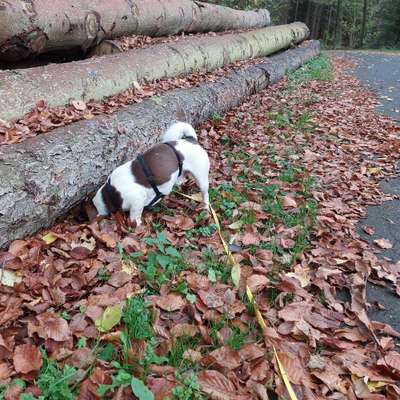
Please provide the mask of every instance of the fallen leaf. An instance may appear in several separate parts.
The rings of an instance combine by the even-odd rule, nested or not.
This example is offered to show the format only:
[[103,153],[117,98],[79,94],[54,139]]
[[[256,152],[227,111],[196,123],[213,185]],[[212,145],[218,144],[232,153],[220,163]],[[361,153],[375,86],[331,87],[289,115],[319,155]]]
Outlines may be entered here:
[[292,196],[288,195],[285,195],[282,201],[282,206],[285,208],[297,208],[298,206],[296,201]]
[[17,274],[16,272],[7,270],[0,267],[0,283],[5,286],[12,287],[16,284],[21,283],[22,281],[22,277],[18,275]]
[[15,369],[17,373],[21,373],[26,374],[33,371],[37,371],[41,368],[42,364],[42,358],[41,354],[39,350],[36,346],[29,344],[24,344],[16,347],[14,353],[13,360]]
[[50,232],[43,236],[42,239],[47,245],[49,245],[55,242],[58,238],[53,232]]
[[235,263],[232,268],[231,271],[231,278],[234,285],[237,289],[239,287],[241,272],[241,268],[239,264]]
[[247,278],[246,284],[250,289],[253,293],[257,293],[262,290],[268,285],[269,281],[267,277],[263,275],[259,275],[255,274]]
[[144,383],[143,381],[133,376],[131,379],[131,386],[133,394],[139,399],[137,400],[154,400],[154,395]]
[[393,247],[392,243],[388,240],[384,238],[380,238],[382,239],[378,239],[374,240],[374,243],[379,247],[383,249],[391,249]]
[[156,300],[156,302],[157,306],[166,311],[170,312],[178,310],[182,308],[186,303],[184,299],[179,295],[175,294],[168,294],[168,295],[160,297]]
[[367,225],[363,227],[364,232],[365,232],[369,235],[373,235],[375,232],[375,228],[371,226],[367,226]]
[[214,359],[216,364],[221,368],[226,368],[230,370],[235,369],[240,366],[241,362],[241,358],[240,354],[237,350],[233,350],[227,346],[223,346],[211,352],[211,353],[208,355]]
[[95,321],[95,324],[97,328],[100,332],[106,332],[110,331],[113,327],[119,324],[122,316],[122,309],[121,305],[116,305],[112,306],[108,306],[104,311],[102,315],[99,319]]
[[235,386],[232,381],[219,372],[214,370],[208,370],[202,371],[198,374],[198,381],[202,391],[212,400],[242,400],[249,399],[249,396],[243,397],[237,394],[237,390]]
[[54,341],[61,342],[68,340],[71,336],[69,327],[67,321],[56,314],[51,312],[47,312],[36,317],[39,323],[39,327],[35,329],[41,337],[46,338],[53,339]]
[[228,228],[232,230],[236,230],[240,229],[243,225],[243,222],[239,220],[235,222],[234,222],[227,226]]
[[72,100],[71,103],[74,108],[79,111],[83,111],[87,109],[86,103],[80,100]]

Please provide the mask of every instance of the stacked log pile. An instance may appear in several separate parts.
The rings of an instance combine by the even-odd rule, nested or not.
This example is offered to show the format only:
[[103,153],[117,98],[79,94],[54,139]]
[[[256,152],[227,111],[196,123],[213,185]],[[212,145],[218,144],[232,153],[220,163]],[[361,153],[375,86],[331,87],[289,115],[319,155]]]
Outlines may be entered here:
[[[0,59],[16,59],[58,48],[77,46],[91,47],[105,38],[113,38],[126,33],[157,35],[245,28],[264,28],[212,37],[195,37],[176,42],[63,64],[52,64],[33,68],[0,71],[0,119],[7,121],[15,120],[33,109],[38,101],[44,101],[51,107],[67,105],[71,100],[89,101],[93,99],[98,101],[131,87],[159,79],[202,71],[210,71],[236,61],[262,57],[282,51],[258,63],[229,74],[217,82],[201,84],[196,88],[175,90],[160,97],[130,106],[110,116],[101,116],[91,120],[78,122],[17,144],[0,146],[0,246],[4,247],[12,240],[23,237],[51,224],[99,186],[111,170],[158,140],[158,136],[176,117],[177,109],[183,110],[187,121],[195,125],[211,117],[215,112],[222,113],[239,104],[249,95],[263,89],[289,71],[295,69],[319,53],[319,42],[303,42],[309,34],[308,28],[301,23],[270,27],[264,27],[270,23],[268,10],[243,12],[187,0],[129,1],[119,0],[110,7],[107,2],[76,0],[69,2],[55,1],[50,8],[47,0],[34,0],[27,2],[18,0],[14,2],[0,1]],[[56,10],[66,11],[56,15]]]

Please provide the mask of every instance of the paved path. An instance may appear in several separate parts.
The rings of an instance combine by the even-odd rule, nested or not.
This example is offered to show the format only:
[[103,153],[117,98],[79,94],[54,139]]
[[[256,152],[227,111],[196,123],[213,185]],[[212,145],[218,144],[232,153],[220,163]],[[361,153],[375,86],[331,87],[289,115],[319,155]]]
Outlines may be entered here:
[[[345,56],[355,60],[358,64],[354,72],[363,84],[376,92],[381,104],[376,110],[390,116],[400,124],[400,55],[370,52],[362,52],[352,51],[350,52],[336,52],[340,56]],[[386,201],[382,206],[368,207],[368,217],[361,222],[359,227],[361,236],[370,243],[379,238],[385,238],[393,242],[393,248],[380,253],[380,257],[389,257],[395,262],[400,261],[400,200]],[[385,310],[381,311],[372,308],[369,312],[371,319],[389,323],[400,332],[400,298],[393,294],[388,290],[369,283],[367,289],[367,295],[370,303],[377,302],[385,306]],[[382,182],[381,187],[385,192],[400,195],[400,170],[399,177],[391,180]],[[365,224],[375,227],[375,234],[371,236],[366,235],[361,229]]]

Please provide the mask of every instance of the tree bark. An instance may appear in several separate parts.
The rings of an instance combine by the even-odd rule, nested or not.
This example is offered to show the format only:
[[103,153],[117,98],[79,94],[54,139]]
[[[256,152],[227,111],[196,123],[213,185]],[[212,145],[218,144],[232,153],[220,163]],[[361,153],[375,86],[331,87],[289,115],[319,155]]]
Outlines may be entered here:
[[14,71],[0,71],[0,119],[7,120],[17,119],[33,109],[38,101],[44,100],[50,107],[65,106],[71,99],[87,101],[92,99],[99,100],[125,90],[135,84],[202,70],[210,71],[235,61],[265,56],[304,40],[309,34],[307,26],[302,23],[295,23],[289,25],[270,27],[244,33],[202,38],[192,38],[174,43],[156,45],[146,49],[139,49],[103,57],[63,64],[51,64],[46,66]]
[[111,1],[97,0],[0,0],[0,60],[16,61],[29,56],[49,51],[80,47],[85,50],[99,43],[104,39],[111,39],[126,34],[138,34],[154,36],[172,35],[181,32],[194,32],[217,31],[265,27],[270,24],[270,16],[268,10],[243,11],[217,5],[188,0],[115,0]]
[[0,147],[0,247],[7,245],[10,241],[30,235],[42,228],[48,226],[98,187],[115,167],[132,158],[158,140],[159,136],[169,124],[175,120],[178,110],[182,110],[187,121],[195,125],[210,118],[216,112],[221,114],[238,105],[247,97],[281,78],[286,72],[297,68],[307,61],[319,54],[319,42],[311,41],[266,59],[262,63],[234,72],[215,82],[204,84],[194,88],[175,90],[155,99],[150,99],[140,104],[130,106],[110,116],[104,116],[88,121],[81,121],[68,126],[56,129],[52,133],[35,137],[16,145]]

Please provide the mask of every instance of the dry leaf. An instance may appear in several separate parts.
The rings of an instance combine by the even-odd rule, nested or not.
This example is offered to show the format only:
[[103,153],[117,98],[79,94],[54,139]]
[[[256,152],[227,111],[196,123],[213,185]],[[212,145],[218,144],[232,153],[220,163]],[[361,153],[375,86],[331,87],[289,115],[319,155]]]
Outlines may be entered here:
[[380,238],[382,239],[378,239],[374,240],[374,243],[378,246],[383,249],[391,249],[393,247],[392,243],[388,240],[384,238]]

